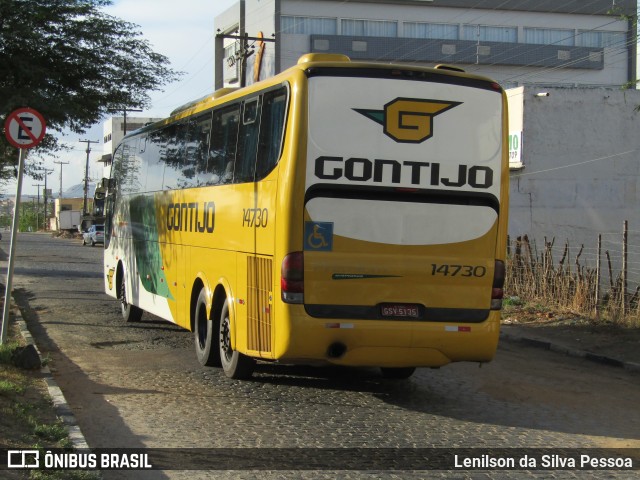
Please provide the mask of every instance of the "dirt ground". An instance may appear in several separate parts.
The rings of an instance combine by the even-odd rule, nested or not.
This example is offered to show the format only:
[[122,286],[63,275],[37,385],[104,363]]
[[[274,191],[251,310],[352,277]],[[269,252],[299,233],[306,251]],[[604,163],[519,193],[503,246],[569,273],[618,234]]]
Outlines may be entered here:
[[583,351],[623,362],[630,362],[640,365],[640,328],[633,328],[621,326],[601,320],[597,322],[572,313],[565,313],[552,311],[541,312],[525,307],[507,307],[503,312],[502,332],[513,336],[529,338],[540,341],[553,343],[570,349]]

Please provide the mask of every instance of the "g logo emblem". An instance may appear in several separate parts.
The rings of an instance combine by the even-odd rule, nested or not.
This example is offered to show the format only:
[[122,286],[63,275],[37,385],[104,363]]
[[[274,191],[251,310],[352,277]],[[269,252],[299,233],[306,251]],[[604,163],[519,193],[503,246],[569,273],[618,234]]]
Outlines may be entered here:
[[397,98],[385,105],[383,110],[354,109],[355,111],[384,126],[384,133],[395,141],[401,143],[421,143],[433,136],[433,118],[438,115],[463,103],[459,102],[405,98]]

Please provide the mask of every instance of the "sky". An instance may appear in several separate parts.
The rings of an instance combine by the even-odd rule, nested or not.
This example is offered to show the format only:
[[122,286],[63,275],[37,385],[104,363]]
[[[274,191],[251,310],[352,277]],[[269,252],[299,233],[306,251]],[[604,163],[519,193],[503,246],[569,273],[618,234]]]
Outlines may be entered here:
[[[153,0],[116,0],[105,10],[108,14],[138,25],[143,37],[150,43],[154,51],[168,57],[174,70],[185,72],[177,81],[164,86],[162,91],[150,92],[151,106],[148,110],[128,114],[128,118],[137,116],[144,117],[165,117],[176,107],[203,96],[214,89],[214,17],[238,2],[235,0]],[[86,144],[78,140],[93,140],[101,143],[92,144],[89,159],[91,180],[99,180],[102,175],[101,163],[95,163],[103,154],[102,139],[103,135],[102,121],[82,135],[73,134],[57,135],[67,144],[74,148],[71,152],[60,154],[59,158],[46,158],[43,166],[54,171],[48,176],[47,187],[52,189],[56,197],[59,190],[61,166],[53,161],[70,162],[62,166],[62,190],[83,182],[86,159]],[[22,195],[36,195],[38,181],[24,175],[22,186]],[[0,192],[9,197],[15,196],[16,184],[12,183],[2,187]]]

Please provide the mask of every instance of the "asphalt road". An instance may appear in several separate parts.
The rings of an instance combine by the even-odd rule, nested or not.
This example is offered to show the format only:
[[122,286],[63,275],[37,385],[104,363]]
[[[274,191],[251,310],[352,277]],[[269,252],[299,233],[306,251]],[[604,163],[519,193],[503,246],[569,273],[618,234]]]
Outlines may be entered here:
[[[196,360],[191,333],[146,314],[141,323],[127,324],[121,320],[118,303],[102,292],[102,248],[83,247],[80,240],[58,239],[44,234],[20,234],[18,238],[14,283],[15,297],[43,355],[49,357],[51,369],[92,448],[122,447],[133,448],[252,448],[255,455],[265,454],[263,448],[354,448],[353,453],[375,457],[389,449],[399,452],[420,448],[640,448],[640,375],[514,343],[502,342],[495,361],[480,368],[475,364],[454,364],[438,370],[420,369],[407,381],[384,380],[375,369],[318,368],[260,364],[252,381],[230,381],[217,369],[201,367]],[[341,472],[340,478],[549,478],[551,471],[488,471],[481,474],[445,471],[417,472]],[[103,478],[211,478],[211,474],[168,470],[132,474],[107,470]],[[285,478],[283,472],[235,472],[216,472],[215,478]],[[553,478],[601,478],[601,471],[553,471]],[[335,472],[302,471],[290,472],[292,478],[336,478]],[[7,234],[0,243],[2,266],[6,270]],[[636,472],[612,472],[607,478],[633,478]]]

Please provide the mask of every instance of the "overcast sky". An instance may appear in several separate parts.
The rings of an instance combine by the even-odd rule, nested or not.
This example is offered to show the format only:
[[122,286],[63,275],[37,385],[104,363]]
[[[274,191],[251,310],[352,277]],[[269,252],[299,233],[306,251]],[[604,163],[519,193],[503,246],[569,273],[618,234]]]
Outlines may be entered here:
[[[213,90],[214,48],[214,17],[235,4],[238,0],[153,0],[115,0],[113,5],[106,9],[107,13],[139,26],[144,38],[149,41],[155,51],[169,57],[172,68],[185,73],[179,80],[164,87],[164,91],[151,92],[152,105],[149,110],[129,114],[133,116],[163,117],[168,115],[174,108],[204,95]],[[79,143],[79,139],[98,140],[100,144],[91,144],[90,163],[90,175],[93,180],[102,175],[102,170],[95,161],[102,156],[102,122],[83,135],[72,134],[64,136],[64,141],[75,149],[71,152],[63,154],[57,160],[71,163],[62,166],[63,191],[83,181],[86,158],[86,143]],[[59,189],[59,179],[60,165],[54,164],[54,157],[45,160],[45,168],[54,168],[54,172],[48,176],[47,187],[52,189],[56,197]],[[26,175],[23,180],[22,195],[37,194],[36,181]],[[2,193],[10,197],[15,196],[16,188],[15,183],[2,187]]]

